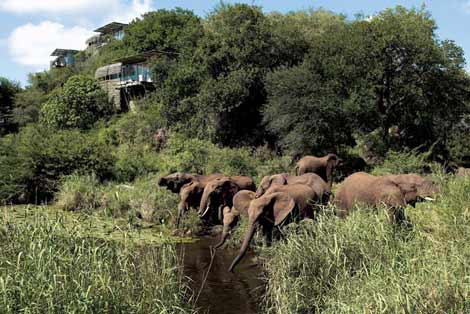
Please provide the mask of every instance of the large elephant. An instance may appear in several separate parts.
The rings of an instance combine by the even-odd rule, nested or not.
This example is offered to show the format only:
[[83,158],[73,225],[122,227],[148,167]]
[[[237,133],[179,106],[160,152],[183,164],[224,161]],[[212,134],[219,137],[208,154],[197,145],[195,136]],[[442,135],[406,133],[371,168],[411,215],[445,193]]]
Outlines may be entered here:
[[307,217],[311,217],[313,213],[312,202],[319,202],[322,198],[311,187],[301,184],[294,184],[292,185],[277,186],[273,187],[276,192],[267,191],[264,195],[251,201],[248,210],[248,225],[243,242],[238,255],[236,256],[228,271],[232,271],[243,257],[247,251],[250,243],[259,225],[263,226],[263,231],[269,245],[272,240],[272,231],[274,227],[280,227],[292,221]]
[[438,192],[438,188],[431,180],[423,178],[415,174],[375,176],[363,172],[359,172],[351,175],[344,180],[337,189],[334,202],[337,207],[337,213],[339,217],[344,217],[359,204],[367,206],[374,207],[384,204],[389,207],[389,218],[392,223],[398,222],[402,222],[404,215],[403,211],[407,204],[414,204],[418,201],[429,199]]
[[178,204],[178,214],[176,224],[177,229],[184,213],[190,209],[191,207],[196,208],[198,207],[205,187],[211,181],[224,176],[222,174],[200,175],[177,172],[160,178],[158,182],[159,186],[165,187],[169,190],[180,195],[180,201]]
[[337,155],[330,153],[323,157],[307,156],[302,157],[296,164],[296,174],[300,176],[301,175],[307,173],[315,173],[322,177],[331,187],[333,179],[332,175],[334,168],[338,166],[341,161]]
[[328,184],[318,175],[314,173],[308,173],[298,176],[293,176],[286,173],[280,173],[282,174],[277,174],[263,177],[256,191],[255,197],[257,198],[264,194],[267,190],[274,186],[281,185],[304,184],[313,188],[318,193],[324,197],[323,202],[324,203],[328,202],[328,197],[331,191],[331,182]]
[[233,198],[236,193],[241,190],[246,190],[255,191],[256,187],[252,178],[245,176],[233,176],[229,177],[223,177],[210,181],[205,187],[199,205],[199,216],[202,218],[206,218],[211,212],[211,210],[217,210],[219,221],[222,221],[222,208],[226,206],[231,207]]
[[223,245],[228,237],[230,230],[234,228],[238,222],[240,216],[248,216],[248,209],[251,202],[255,197],[255,192],[247,190],[240,190],[233,198],[233,206],[231,207],[225,206],[223,209],[223,228],[220,241],[214,248],[218,248]]

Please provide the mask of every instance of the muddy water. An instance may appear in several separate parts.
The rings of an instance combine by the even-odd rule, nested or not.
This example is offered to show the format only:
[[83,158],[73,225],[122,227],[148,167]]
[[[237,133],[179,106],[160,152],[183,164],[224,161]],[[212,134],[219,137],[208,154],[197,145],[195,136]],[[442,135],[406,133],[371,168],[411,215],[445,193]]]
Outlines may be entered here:
[[[184,272],[186,276],[190,278],[190,285],[194,293],[196,298],[199,291],[201,291],[197,300],[196,305],[200,310],[201,313],[216,314],[228,314],[235,313],[254,314],[260,312],[259,306],[263,289],[263,285],[260,279],[261,272],[259,267],[253,262],[253,254],[248,253],[243,260],[237,267],[234,273],[229,273],[227,270],[237,253],[235,250],[223,249],[216,250],[211,266],[212,253],[209,247],[215,245],[219,239],[212,237],[203,237],[196,242],[181,245],[178,249],[184,257]],[[202,291],[201,287],[207,273],[207,277]],[[208,275],[207,272],[210,265],[210,270]]]

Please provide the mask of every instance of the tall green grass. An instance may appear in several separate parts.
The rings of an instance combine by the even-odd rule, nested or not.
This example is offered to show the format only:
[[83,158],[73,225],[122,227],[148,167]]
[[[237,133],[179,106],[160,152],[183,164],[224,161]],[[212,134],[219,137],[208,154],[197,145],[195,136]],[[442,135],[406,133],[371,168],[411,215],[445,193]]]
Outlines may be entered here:
[[109,241],[89,237],[81,233],[79,228],[70,227],[59,214],[54,219],[46,215],[38,214],[29,223],[9,224],[3,227],[0,236],[0,313],[161,313],[194,313],[190,305],[185,302],[186,292],[179,261],[174,245],[164,244],[158,246],[142,245],[138,246],[125,242]]
[[470,313],[470,220],[470,178],[462,179],[450,178],[443,188],[442,195],[436,203],[424,203],[406,209],[413,228],[403,229],[389,224],[383,210],[376,213],[364,210],[358,210],[345,219],[328,216],[321,217],[317,223],[303,223],[299,226],[290,228],[285,240],[264,251],[267,283],[266,312],[279,314],[292,313]]

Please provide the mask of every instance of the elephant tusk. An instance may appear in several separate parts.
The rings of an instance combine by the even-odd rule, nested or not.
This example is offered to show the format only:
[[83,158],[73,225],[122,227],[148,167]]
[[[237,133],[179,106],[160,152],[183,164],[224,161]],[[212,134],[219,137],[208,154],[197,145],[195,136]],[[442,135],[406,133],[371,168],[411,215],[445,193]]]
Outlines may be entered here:
[[435,201],[435,199],[430,197],[425,197],[423,198],[427,201]]
[[203,217],[206,215],[210,208],[211,207],[207,206],[205,211],[200,215],[198,216]]

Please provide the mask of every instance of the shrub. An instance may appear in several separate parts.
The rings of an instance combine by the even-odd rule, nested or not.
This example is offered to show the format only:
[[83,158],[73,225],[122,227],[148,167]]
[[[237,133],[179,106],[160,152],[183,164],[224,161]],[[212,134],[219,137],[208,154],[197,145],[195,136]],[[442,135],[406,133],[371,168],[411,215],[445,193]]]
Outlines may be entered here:
[[460,122],[453,129],[449,140],[447,144],[447,148],[449,152],[451,160],[457,163],[466,167],[470,167],[470,114],[464,116]]
[[256,161],[248,149],[244,148],[236,149],[224,148],[220,148],[206,140],[194,139],[189,139],[178,133],[174,133],[169,139],[165,150],[162,151],[162,170],[167,173],[176,171],[200,173],[211,173],[220,172],[229,175],[243,175],[256,176]]
[[17,135],[8,141],[15,141],[10,146],[6,145],[12,149],[4,159],[0,175],[4,178],[9,178],[10,182],[18,187],[15,196],[25,194],[26,199],[32,201],[40,201],[48,199],[57,190],[61,177],[77,172],[80,174],[95,173],[99,180],[110,178],[113,160],[110,148],[91,134],[82,133],[77,130],[65,130],[61,131],[53,130],[36,125],[32,125],[25,128]]
[[41,107],[40,120],[43,124],[57,128],[63,129],[70,128],[77,128],[86,129],[90,127],[99,119],[111,113],[112,107],[107,98],[106,94],[98,85],[94,80],[85,76],[78,75],[70,77],[62,88],[56,89],[52,94],[48,101]]
[[371,172],[375,175],[393,174],[406,173],[424,173],[429,172],[433,169],[439,169],[440,167],[437,163],[429,162],[428,159],[430,155],[431,151],[424,153],[420,153],[416,150],[410,150],[402,152],[392,151],[388,151],[385,159],[382,164],[374,168],[375,169]]
[[160,164],[160,158],[156,153],[145,148],[146,147],[138,146],[122,145],[117,148],[115,156],[116,160],[114,166],[113,173],[116,180],[120,182],[131,182],[137,177],[151,173],[158,172]]
[[18,154],[18,136],[14,135],[8,135],[0,139],[0,201],[6,202],[17,201],[22,198],[27,189],[27,182],[30,175],[30,167],[32,166],[28,161],[25,155]]
[[157,111],[156,113],[153,107],[145,110],[138,109],[137,112],[128,112],[117,117],[112,121],[108,127],[101,130],[103,136],[110,144],[117,145],[125,144],[132,145],[141,145],[149,149],[155,147],[154,135],[157,129],[159,129],[162,125]]

